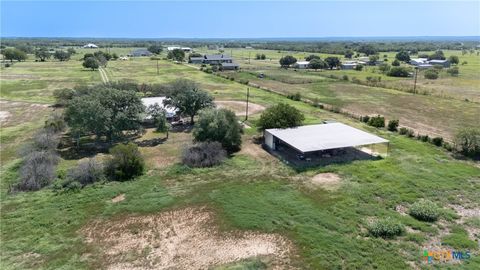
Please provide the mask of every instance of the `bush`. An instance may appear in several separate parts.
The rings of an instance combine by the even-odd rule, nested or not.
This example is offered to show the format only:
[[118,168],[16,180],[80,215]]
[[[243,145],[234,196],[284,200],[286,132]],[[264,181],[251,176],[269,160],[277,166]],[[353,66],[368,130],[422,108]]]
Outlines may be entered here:
[[438,72],[432,69],[428,69],[430,70],[426,70],[424,76],[426,79],[430,79],[432,80],[437,79],[439,75],[438,76]]
[[103,165],[96,160],[95,158],[91,158],[91,159],[80,161],[77,166],[69,170],[67,174],[67,179],[73,182],[77,182],[84,186],[98,181],[103,180],[104,176]]
[[428,142],[430,141],[430,137],[427,135],[422,135],[418,134],[417,139],[423,142]]
[[448,69],[447,70],[446,72],[452,76],[458,76],[459,74],[459,68],[457,67],[452,67]]
[[296,108],[288,104],[284,103],[280,103],[268,108],[261,114],[260,118],[257,123],[259,130],[263,130],[271,128],[287,128],[294,127],[298,126],[302,124],[305,118],[302,112]]
[[441,137],[435,137],[431,139],[432,144],[433,144],[437,146],[442,146],[443,144],[443,138]]
[[440,210],[436,204],[431,201],[422,199],[418,201],[413,204],[412,205],[409,210],[409,214],[413,217],[421,221],[424,221],[433,222],[437,220],[440,214]]
[[232,111],[225,109],[207,109],[200,112],[199,119],[194,128],[193,132],[193,136],[196,142],[216,141],[222,144],[223,148],[230,153],[240,150],[241,144],[242,143],[241,136],[243,132],[242,126],[239,123],[235,115]]
[[343,75],[342,78],[342,80],[346,81],[350,80],[349,79],[348,75]]
[[388,71],[387,75],[389,76],[396,77],[409,77],[410,75],[410,69],[405,67],[398,66],[394,66]]
[[55,179],[56,175],[55,169],[58,162],[58,158],[55,154],[50,151],[34,151],[25,156],[23,163],[20,169],[20,182],[13,188],[23,191],[31,191],[38,190],[48,185]]
[[454,140],[455,149],[464,155],[477,159],[480,159],[480,128],[465,128],[456,133]]
[[389,131],[393,131],[393,132],[398,130],[399,122],[399,120],[390,120],[388,123],[387,128]]
[[406,135],[408,131],[408,129],[404,127],[401,127],[399,130],[399,134],[402,135]]
[[218,142],[202,142],[194,145],[184,150],[182,157],[182,163],[190,167],[210,167],[221,164],[225,160],[227,156],[226,151],[222,147],[222,145]]
[[62,113],[57,111],[56,111],[52,113],[45,122],[45,129],[50,130],[56,133],[61,132],[66,129],[66,124]]
[[367,116],[363,116],[359,119],[363,122],[366,123],[368,123],[370,119],[370,116],[366,115]]
[[384,218],[376,220],[368,224],[367,228],[370,234],[371,235],[376,237],[389,238],[393,238],[396,236],[402,235],[404,232],[404,226],[400,223],[394,220],[389,217],[385,218]]
[[385,120],[383,116],[378,115],[376,116],[370,117],[370,119],[368,121],[368,125],[379,128],[381,128],[385,127]]
[[297,92],[298,93],[287,95],[287,99],[288,98],[295,101],[301,101],[301,94]]
[[112,156],[107,162],[105,171],[110,180],[117,181],[123,181],[130,180],[142,174],[145,166],[144,164],[144,160],[139,150],[137,145],[133,143],[126,144],[120,144],[110,149],[110,153]]
[[359,65],[356,65],[354,69],[357,71],[362,71],[364,66],[361,64],[357,64]]

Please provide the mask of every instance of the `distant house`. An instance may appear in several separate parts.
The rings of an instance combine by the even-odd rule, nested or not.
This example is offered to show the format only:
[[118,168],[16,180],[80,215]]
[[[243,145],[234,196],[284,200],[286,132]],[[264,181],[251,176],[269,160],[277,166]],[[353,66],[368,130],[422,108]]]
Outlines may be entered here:
[[135,49],[137,50],[133,50],[129,55],[129,56],[134,57],[151,56],[154,54],[152,53],[146,49]]
[[126,56],[123,56],[119,57],[119,60],[122,60],[125,61],[130,59]]
[[204,55],[204,59],[203,62],[204,64],[208,64],[215,65],[225,63],[233,63],[233,60],[230,56],[222,54],[215,54],[211,55]]
[[297,62],[292,65],[294,68],[303,69],[307,69],[309,67],[309,63],[311,62],[308,61],[299,61]]
[[184,51],[184,52],[188,52],[188,53],[193,51],[192,48],[188,47],[172,46],[168,46],[167,49],[167,51],[172,51],[176,49],[180,49]]
[[428,59],[426,58],[415,58],[410,60],[410,64],[416,66],[427,64],[428,64]]
[[190,57],[189,62],[193,64],[203,64],[204,59],[203,55],[202,57]]
[[95,48],[98,48],[98,46],[92,43],[90,43],[85,45],[84,44],[83,48],[93,48],[91,49]]
[[346,62],[341,64],[341,69],[344,70],[350,70],[355,69],[358,64],[355,62]]
[[418,67],[420,69],[426,69],[431,68],[434,66],[430,64],[422,64],[415,66]]
[[450,67],[450,62],[447,60],[431,60],[427,62],[430,63],[428,64],[435,66],[435,65],[439,65],[444,67],[446,68]]
[[224,70],[238,70],[239,66],[237,63],[231,62],[233,63],[221,63],[221,69]]

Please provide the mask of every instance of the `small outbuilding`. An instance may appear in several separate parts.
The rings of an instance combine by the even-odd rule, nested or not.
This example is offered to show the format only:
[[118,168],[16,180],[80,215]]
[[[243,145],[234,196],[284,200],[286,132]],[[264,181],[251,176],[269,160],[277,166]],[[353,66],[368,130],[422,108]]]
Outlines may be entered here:
[[[337,162],[346,159],[351,161],[361,157],[373,157],[388,153],[388,149],[389,141],[380,137],[342,123],[334,122],[329,122],[324,124],[310,125],[284,129],[268,129],[264,131],[264,147],[273,154],[277,155],[286,160],[293,163],[300,163],[304,161],[312,162],[319,161],[322,163],[331,159],[336,159]],[[382,154],[381,150],[386,150]],[[383,145],[383,147],[378,146]]]
[[221,65],[221,69],[224,70],[237,70],[239,69],[239,65],[237,63],[231,62],[233,63],[222,63]]
[[447,60],[430,60],[428,63],[431,65],[435,66],[436,65],[442,66],[442,67],[446,68],[450,67],[450,62]]
[[297,62],[292,65],[294,69],[295,68],[300,69],[305,69],[309,68],[310,61],[309,63],[309,61],[299,61]]

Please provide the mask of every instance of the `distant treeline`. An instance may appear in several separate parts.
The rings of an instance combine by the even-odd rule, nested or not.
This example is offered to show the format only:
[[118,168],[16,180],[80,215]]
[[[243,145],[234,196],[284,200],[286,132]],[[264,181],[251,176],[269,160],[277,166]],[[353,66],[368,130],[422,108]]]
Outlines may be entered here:
[[174,44],[196,48],[211,45],[218,45],[219,48],[240,48],[251,47],[257,49],[265,49],[287,51],[301,51],[317,53],[344,54],[350,50],[367,54],[372,54],[378,52],[386,52],[403,50],[416,52],[419,51],[452,50],[475,49],[479,42],[477,37],[472,37],[471,40],[463,38],[456,40],[451,38],[428,40],[397,40],[393,39],[390,41],[384,39],[380,40],[367,40],[361,41],[353,39],[353,41],[344,40],[338,41],[300,40],[281,40],[243,39],[233,40],[211,39],[133,39],[71,38],[2,38],[2,45],[9,47],[16,47],[20,45],[38,47],[69,47],[82,46],[88,43],[94,43],[102,48],[113,47],[148,47],[152,45],[170,45]]

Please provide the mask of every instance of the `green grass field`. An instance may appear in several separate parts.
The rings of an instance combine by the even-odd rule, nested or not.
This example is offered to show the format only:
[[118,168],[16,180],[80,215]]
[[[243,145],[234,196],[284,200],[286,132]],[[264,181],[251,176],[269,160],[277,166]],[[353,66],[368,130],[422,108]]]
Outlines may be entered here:
[[[295,248],[291,257],[292,265],[304,269],[383,269],[434,268],[424,264],[422,254],[424,247],[439,241],[456,250],[471,250],[472,258],[459,264],[436,264],[435,269],[478,269],[480,265],[479,234],[471,236],[467,233],[480,230],[479,222],[474,218],[465,223],[461,214],[453,210],[456,205],[478,210],[480,206],[480,167],[474,162],[454,159],[450,153],[441,148],[389,132],[372,128],[350,118],[313,107],[303,102],[291,100],[280,94],[250,87],[250,101],[265,106],[286,102],[300,109],[306,116],[306,124],[320,123],[324,119],[334,119],[374,133],[391,141],[389,157],[372,161],[358,161],[299,170],[283,163],[264,152],[259,145],[252,143],[253,138],[261,134],[254,129],[259,114],[252,115],[248,122],[253,128],[247,129],[243,138],[243,149],[219,167],[203,169],[189,169],[178,163],[182,148],[191,141],[191,133],[173,131],[165,144],[140,148],[146,159],[147,169],[145,175],[131,182],[98,183],[75,192],[56,192],[50,188],[34,192],[11,194],[7,193],[8,185],[17,181],[19,162],[14,153],[43,122],[50,108],[39,110],[23,118],[19,116],[29,107],[22,107],[12,114],[18,119],[2,126],[1,171],[0,269],[100,269],[109,267],[103,262],[109,247],[86,242],[82,230],[98,220],[107,222],[189,207],[206,206],[217,214],[215,221],[223,231],[242,230],[280,234],[291,240]],[[365,113],[381,113],[391,117],[401,117],[401,124],[409,119],[425,129],[447,134],[458,128],[457,123],[478,124],[478,104],[433,96],[413,95],[395,90],[362,86],[330,79],[318,74],[271,69],[266,63],[251,72],[265,72],[268,78],[261,80],[246,72],[234,73],[238,78],[265,85],[283,93],[301,92],[302,96]],[[38,63],[32,62],[18,63],[2,71],[1,97],[13,107],[12,99],[49,104],[53,101],[51,94],[54,89],[72,86],[77,83],[96,84],[101,82],[99,72],[83,71],[79,62],[72,60],[56,68],[57,62]],[[105,69],[110,80],[131,80],[141,83],[164,83],[180,78],[187,78],[198,82],[218,100],[244,100],[247,86],[243,84],[199,71],[191,67],[160,60],[160,75],[156,71],[156,62],[146,58],[136,58],[128,61],[111,61]],[[405,234],[393,240],[370,237],[365,230],[369,220],[379,217],[390,217],[403,223],[408,228]],[[399,206],[406,207],[421,198],[432,200],[444,209],[441,219],[435,223],[421,222],[399,211]],[[341,181],[338,188],[332,190],[310,185],[312,177],[325,172],[339,174]],[[265,269],[268,259],[261,257],[218,267],[220,269]],[[62,160],[58,168],[59,176],[75,164],[76,160]],[[36,76],[14,80],[3,76],[7,74]],[[149,130],[141,140],[164,136]],[[113,204],[111,199],[122,193],[126,200]],[[233,50],[234,56],[247,53],[241,50]],[[277,52],[268,51],[268,57],[274,57]]]

